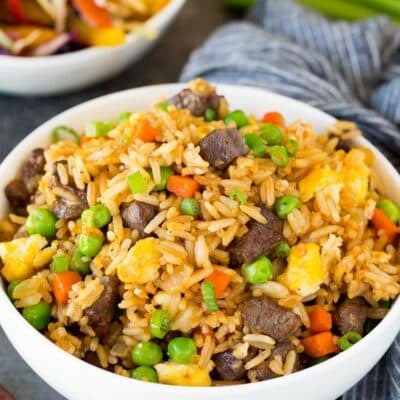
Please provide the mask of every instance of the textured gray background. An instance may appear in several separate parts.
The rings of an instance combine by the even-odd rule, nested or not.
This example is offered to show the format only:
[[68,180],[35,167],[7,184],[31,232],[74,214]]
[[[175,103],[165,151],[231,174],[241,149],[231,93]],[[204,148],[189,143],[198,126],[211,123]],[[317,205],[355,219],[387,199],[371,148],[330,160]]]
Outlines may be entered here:
[[[187,4],[170,29],[154,49],[142,60],[114,79],[77,93],[53,97],[36,99],[30,98],[25,99],[11,96],[0,95],[0,161],[26,135],[43,122],[64,110],[89,99],[112,92],[143,85],[177,81],[181,69],[193,48],[201,44],[206,37],[218,26],[230,18],[222,8],[220,0],[187,0]],[[54,391],[38,377],[30,369],[14,350],[0,329],[0,384],[12,393],[16,400],[62,400],[63,398]],[[65,371],[66,379],[69,371]],[[1,76],[0,80],[8,77]]]

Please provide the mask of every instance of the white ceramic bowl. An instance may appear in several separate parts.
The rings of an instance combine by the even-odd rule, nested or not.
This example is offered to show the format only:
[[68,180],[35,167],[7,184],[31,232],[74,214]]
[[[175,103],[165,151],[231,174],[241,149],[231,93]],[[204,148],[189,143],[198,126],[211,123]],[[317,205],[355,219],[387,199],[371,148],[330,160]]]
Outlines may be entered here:
[[[112,398],[118,400],[146,399],[169,400],[255,400],[259,399],[300,400],[333,400],[353,385],[375,365],[392,342],[399,330],[400,310],[400,301],[396,301],[385,318],[377,327],[358,343],[346,351],[323,363],[290,375],[263,382],[236,386],[197,388],[170,386],[135,381],[97,368],[70,355],[57,347],[28,324],[10,302],[4,290],[0,287],[0,324],[13,345],[27,363],[50,385],[70,400],[86,400],[94,398],[98,400],[108,400]],[[7,210],[7,204],[3,192],[4,187],[17,173],[19,166],[33,148],[47,145],[52,128],[58,125],[69,125],[78,130],[83,128],[85,121],[115,118],[121,111],[136,110],[145,110],[161,97],[168,97],[177,92],[185,86],[178,84],[171,84],[138,88],[98,98],[73,108],[55,117],[35,130],[13,150],[0,166],[0,217],[5,217]],[[267,110],[280,110],[289,122],[300,118],[313,124],[318,132],[334,122],[332,117],[303,103],[262,90],[253,88],[219,85],[218,92],[226,96],[232,108],[240,108],[260,116]],[[400,202],[400,177],[391,165],[376,148],[364,139],[359,139],[356,143],[372,150],[376,157],[376,170],[380,177],[385,194]]]
[[165,8],[148,20],[145,25],[147,29],[158,34],[156,39],[149,39],[135,33],[128,35],[124,45],[113,47],[93,47],[65,54],[42,57],[20,57],[0,55],[0,92],[28,96],[38,96],[59,94],[79,89],[114,76],[144,55],[154,45],[174,19],[184,4],[186,0],[172,0]]

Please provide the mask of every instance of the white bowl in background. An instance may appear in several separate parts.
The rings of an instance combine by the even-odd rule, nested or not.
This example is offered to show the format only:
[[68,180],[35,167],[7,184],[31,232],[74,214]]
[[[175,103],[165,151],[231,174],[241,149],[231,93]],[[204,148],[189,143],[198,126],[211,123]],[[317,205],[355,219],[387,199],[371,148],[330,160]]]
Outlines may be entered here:
[[[400,310],[400,300],[395,302],[387,315],[378,326],[355,345],[325,362],[290,375],[262,382],[242,385],[200,388],[160,385],[129,379],[95,367],[63,351],[29,325],[10,302],[3,287],[0,287],[0,324],[13,345],[30,367],[50,385],[69,400],[107,400],[114,398],[119,400],[146,399],[169,400],[250,400],[267,399],[292,400],[334,400],[352,386],[376,364],[392,342],[399,330]],[[51,129],[59,125],[68,125],[81,132],[86,121],[114,119],[120,112],[146,109],[162,97],[169,97],[183,88],[183,84],[170,84],[133,89],[101,97],[82,104],[60,114],[39,127],[24,139],[7,157],[0,166],[0,217],[6,217],[7,203],[3,188],[18,172],[18,167],[33,148],[48,145]],[[232,109],[239,108],[259,116],[268,110],[280,110],[289,122],[299,119],[310,122],[319,133],[336,120],[332,117],[303,103],[259,89],[239,86],[217,85],[218,93],[226,96]],[[400,203],[400,177],[386,158],[369,142],[361,138],[356,141],[357,145],[368,147],[376,156],[375,169],[382,183],[383,193]]]
[[134,33],[127,35],[126,43],[120,46],[110,47],[92,47],[64,54],[41,57],[20,57],[5,55],[0,55],[0,92],[26,96],[39,96],[59,94],[79,89],[104,80],[116,75],[128,66],[142,57],[148,50],[152,48],[174,19],[184,4],[186,0],[171,0],[169,4],[145,23],[146,29],[157,33],[157,37],[153,39],[146,38],[138,33]]

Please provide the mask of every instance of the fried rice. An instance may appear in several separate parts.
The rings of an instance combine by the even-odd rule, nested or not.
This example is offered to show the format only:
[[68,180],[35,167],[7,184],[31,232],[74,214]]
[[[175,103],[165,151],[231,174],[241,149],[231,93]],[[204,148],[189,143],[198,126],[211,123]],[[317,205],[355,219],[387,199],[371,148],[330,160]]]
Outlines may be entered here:
[[[365,303],[364,335],[386,314],[389,302],[396,298],[400,290],[399,257],[395,238],[374,220],[377,202],[381,198],[372,169],[373,154],[367,149],[349,147],[350,140],[362,134],[352,122],[339,121],[320,136],[306,120],[280,124],[284,142],[295,140],[299,149],[284,166],[277,166],[270,157],[268,143],[264,157],[256,157],[251,147],[246,154],[238,156],[223,170],[214,167],[201,155],[200,142],[215,131],[236,128],[237,122],[229,120],[229,105],[222,96],[215,97],[215,88],[200,79],[190,82],[188,93],[197,100],[213,97],[218,99],[213,106],[215,119],[207,120],[193,108],[193,102],[160,101],[147,112],[131,112],[126,118],[112,124],[106,134],[57,141],[44,150],[44,164],[34,191],[20,209],[11,201],[10,215],[0,223],[1,238],[0,255],[3,265],[2,275],[9,283],[19,280],[11,294],[16,309],[23,310],[43,302],[51,305],[51,319],[41,331],[45,336],[70,354],[126,377],[139,365],[132,360],[132,350],[140,343],[152,341],[163,349],[163,359],[154,366],[159,383],[200,386],[252,382],[288,374],[311,365],[320,357],[307,350],[305,339],[315,336],[311,311],[317,308],[335,317],[331,331],[335,349],[322,356],[332,356],[339,351],[341,332],[335,316],[341,304],[350,299],[360,299]],[[79,245],[80,235],[87,230],[80,212],[74,218],[57,218],[54,236],[27,233],[27,219],[35,209],[54,210],[59,201],[70,206],[82,203],[85,210],[100,203],[109,210],[112,219],[99,231],[105,240],[95,257],[86,257],[91,267],[69,290],[65,302],[56,301],[54,285],[57,273],[52,267],[53,257],[66,256],[69,261]],[[271,276],[262,283],[249,282],[242,269],[232,264],[230,249],[248,233],[252,224],[267,225],[271,222],[262,209],[274,211],[277,201],[284,196],[296,196],[301,203],[282,219],[282,241],[290,245],[290,254],[283,258],[277,257],[274,248],[263,251],[271,263]],[[247,322],[243,306],[250,299],[265,299],[283,311],[293,313],[299,320],[299,328],[282,341]],[[200,208],[197,217],[182,212],[182,199],[167,187],[160,191],[153,190],[161,181],[162,167],[170,167],[175,175],[189,177],[196,182],[198,187],[193,196]],[[116,308],[105,322],[107,331],[99,335],[87,309],[93,309],[107,290],[106,277],[114,277],[117,282]],[[198,352],[186,363],[175,362],[166,348],[169,333],[194,340]],[[122,207],[136,202],[145,203],[155,210],[142,231],[129,227],[123,217]],[[220,295],[213,294],[218,307],[212,311],[202,292],[202,283],[217,270],[229,282]],[[154,338],[150,326],[154,312],[161,309],[169,313],[170,323],[164,339]],[[247,114],[247,124],[239,129],[241,136],[258,132],[266,120]],[[144,179],[146,189],[134,192],[128,183],[130,176],[137,172]],[[152,141],[138,137],[138,128],[145,121],[156,133]],[[229,379],[226,368],[234,369],[227,359],[234,361],[243,370]],[[288,351],[280,351],[283,342]],[[263,318],[273,318],[266,312]]]

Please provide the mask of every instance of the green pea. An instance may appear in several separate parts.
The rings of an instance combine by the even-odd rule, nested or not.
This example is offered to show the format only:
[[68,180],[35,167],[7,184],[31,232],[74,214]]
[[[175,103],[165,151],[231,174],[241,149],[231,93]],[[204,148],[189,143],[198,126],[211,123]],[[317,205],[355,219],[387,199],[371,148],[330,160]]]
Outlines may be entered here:
[[259,135],[253,134],[245,134],[243,138],[245,141],[247,145],[252,151],[255,157],[260,158],[261,158],[265,157],[266,153],[266,146],[264,141]]
[[171,360],[179,364],[188,364],[192,362],[193,358],[197,352],[196,342],[193,339],[185,337],[178,337],[173,339],[168,343],[167,352],[168,355]]
[[377,208],[382,210],[392,222],[396,224],[399,222],[400,218],[400,210],[398,206],[392,201],[386,198],[383,198],[378,201],[376,205]]
[[248,125],[249,121],[245,113],[241,110],[234,110],[226,116],[225,121],[224,119],[225,124],[229,124],[232,120],[235,122],[238,129]]
[[51,265],[51,270],[56,273],[64,272],[68,271],[69,263],[69,262],[68,258],[64,255],[59,255],[61,256],[54,256]]
[[283,259],[288,257],[290,253],[290,247],[288,243],[282,241],[278,243],[275,248],[275,253],[276,257],[280,258],[284,258]]
[[260,136],[266,141],[268,145],[272,146],[273,145],[279,145],[281,144],[283,139],[283,135],[281,129],[277,126],[273,124],[269,123],[265,123],[261,125],[260,130]]
[[44,208],[37,208],[30,213],[27,219],[26,226],[27,230],[30,235],[37,234],[47,237],[54,237],[56,232],[56,225],[57,219],[54,213]]
[[93,226],[100,229],[108,224],[111,220],[111,216],[110,212],[107,207],[101,204],[96,205],[92,206],[88,209],[84,210],[81,216],[83,226]]
[[102,236],[90,236],[83,234],[81,234],[79,238],[78,246],[79,250],[82,254],[83,255],[89,257],[93,257],[97,255],[101,249],[104,241],[104,237]]
[[282,219],[284,219],[294,210],[300,207],[301,203],[299,198],[297,196],[291,195],[284,195],[277,200],[275,204],[275,212],[278,217]]
[[158,380],[157,373],[154,368],[144,365],[136,368],[132,371],[131,376],[134,379],[148,382],[157,383],[158,383]]
[[90,259],[82,254],[79,250],[80,249],[76,249],[73,253],[71,258],[70,265],[70,270],[78,272],[80,275],[84,276],[90,273],[91,271],[90,263]]
[[150,366],[154,365],[158,363],[162,360],[163,356],[161,347],[157,344],[149,341],[150,342],[142,342],[136,345],[132,351],[131,356],[132,356],[132,360],[136,365],[143,366]]
[[9,299],[13,301],[16,299],[13,296],[14,289],[23,281],[21,280],[15,280],[11,282],[10,282],[7,288],[7,292]]
[[216,115],[217,115],[215,110],[210,108],[207,108],[205,112],[204,117],[205,121],[210,122],[216,119]]
[[191,216],[196,217],[200,215],[200,206],[198,200],[193,198],[185,198],[181,200],[180,205],[180,209],[182,213],[182,214]]
[[50,322],[51,314],[51,306],[43,301],[42,301],[37,304],[32,306],[25,307],[22,312],[23,317],[35,328],[38,330],[41,330],[47,327],[48,323]]
[[247,282],[251,284],[261,284],[266,282],[272,278],[273,274],[273,267],[271,261],[267,257],[262,255],[258,257],[250,263],[243,264],[242,269],[242,274]]
[[117,120],[118,123],[120,123],[128,119],[129,119],[132,114],[131,112],[122,112],[122,113],[118,115]]
[[282,146],[271,146],[269,150],[269,154],[272,161],[277,167],[281,168],[285,167],[288,163],[288,155],[286,149]]
[[[158,183],[153,187],[152,191],[157,191],[155,192],[163,191],[166,189],[168,180],[170,176],[171,176],[175,173],[174,172],[171,168],[167,167],[160,167],[160,175],[161,179],[159,183]],[[148,171],[150,175],[154,180],[151,170]]]

